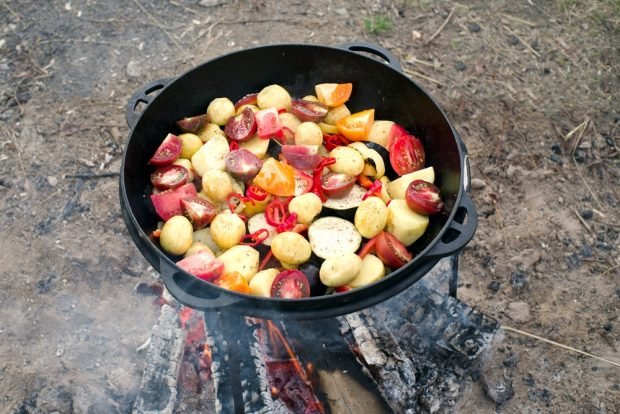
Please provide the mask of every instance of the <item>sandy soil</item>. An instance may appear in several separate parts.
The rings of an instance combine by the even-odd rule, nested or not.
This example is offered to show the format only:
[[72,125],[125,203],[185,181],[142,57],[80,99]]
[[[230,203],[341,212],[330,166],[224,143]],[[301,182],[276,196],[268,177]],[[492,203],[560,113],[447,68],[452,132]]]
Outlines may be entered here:
[[[149,336],[157,311],[151,300],[134,293],[134,284],[157,278],[130,240],[119,210],[117,175],[128,131],[123,114],[128,97],[142,84],[158,78],[175,76],[201,62],[227,52],[263,44],[292,42],[334,45],[355,39],[381,44],[401,58],[405,71],[441,102],[467,144],[471,159],[475,201],[480,215],[479,230],[461,259],[461,299],[512,327],[619,362],[618,346],[620,194],[619,144],[620,5],[617,0],[500,1],[327,1],[251,1],[179,0],[154,4],[141,0],[96,2],[89,0],[36,2],[8,0],[0,2],[0,254],[0,412],[129,413],[140,379],[145,354],[135,351]],[[495,350],[507,359],[498,369],[515,388],[515,395],[501,408],[486,397],[478,381],[458,410],[462,412],[617,412],[620,402],[620,368],[509,331]]]

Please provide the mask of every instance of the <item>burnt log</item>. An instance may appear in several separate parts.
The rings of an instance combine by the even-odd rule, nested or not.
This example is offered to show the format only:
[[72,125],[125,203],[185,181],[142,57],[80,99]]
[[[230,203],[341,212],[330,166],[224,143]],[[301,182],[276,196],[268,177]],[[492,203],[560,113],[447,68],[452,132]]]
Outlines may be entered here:
[[215,407],[216,413],[231,413],[235,412],[235,404],[233,392],[233,385],[230,371],[231,363],[229,360],[228,343],[224,334],[224,328],[222,322],[222,316],[220,312],[212,311],[206,311],[204,315],[206,330],[207,343],[211,350],[212,361],[211,368],[211,375],[215,391]]
[[164,304],[161,309],[161,313],[153,329],[147,354],[141,386],[133,406],[132,414],[172,414],[177,400],[177,381],[185,340],[185,331],[180,327],[176,309]]

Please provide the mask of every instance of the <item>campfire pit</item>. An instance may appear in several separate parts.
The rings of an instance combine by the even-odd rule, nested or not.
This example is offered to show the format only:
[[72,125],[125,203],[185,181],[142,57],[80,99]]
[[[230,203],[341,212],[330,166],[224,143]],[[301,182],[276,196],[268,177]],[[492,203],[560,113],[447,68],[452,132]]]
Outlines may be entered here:
[[[469,377],[478,375],[478,363],[498,328],[496,321],[474,310],[456,299],[457,261],[453,258],[442,260],[423,282],[383,303],[360,312],[330,319],[303,321],[272,321],[219,312],[200,312],[180,306],[167,296],[150,342],[142,384],[134,405],[134,413],[215,412],[219,413],[358,412],[372,413],[395,412],[433,412],[456,404]],[[449,286],[444,292],[439,289],[440,285]]]

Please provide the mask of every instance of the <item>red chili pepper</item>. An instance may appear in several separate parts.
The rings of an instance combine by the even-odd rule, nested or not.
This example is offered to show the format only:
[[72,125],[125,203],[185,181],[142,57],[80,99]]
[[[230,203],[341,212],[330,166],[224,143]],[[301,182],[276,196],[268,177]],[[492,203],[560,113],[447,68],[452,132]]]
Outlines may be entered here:
[[313,174],[313,183],[312,187],[309,191],[316,194],[324,203],[327,199],[323,193],[321,186],[321,181],[323,169],[327,166],[335,163],[336,159],[332,157],[327,157],[322,159],[318,166],[314,169]]
[[376,241],[377,237],[376,236],[367,241],[366,243],[361,249],[358,254],[359,257],[363,259],[368,253],[373,252],[375,251]]
[[358,181],[361,186],[367,189],[371,189],[370,188],[373,184],[373,183],[366,175],[360,174],[357,178]]
[[247,234],[243,236],[240,241],[240,245],[247,245],[253,247],[257,246],[264,241],[269,237],[269,230],[262,228],[253,233]]
[[324,133],[324,142],[325,148],[329,151],[333,150],[336,146],[347,146],[350,142],[343,136],[339,134],[328,134]]
[[[240,213],[243,209],[245,206],[244,207],[244,203],[247,199],[242,195],[238,193],[230,193],[227,197],[226,202],[231,212],[236,213]],[[242,206],[241,210],[239,207]]]
[[375,195],[380,194],[382,187],[382,182],[378,180],[377,180],[369,187],[367,192],[363,195],[362,200],[368,199],[367,198]]
[[237,141],[231,141],[229,145],[230,151],[238,150],[239,149],[239,145]]
[[276,227],[276,231],[279,233],[285,232],[290,230],[293,229],[297,222],[297,215],[296,213],[292,213],[287,216],[287,217],[281,224]]
[[246,196],[251,199],[257,201],[263,201],[267,198],[268,194],[264,189],[255,185],[250,185],[246,190]]
[[274,227],[278,226],[285,220],[286,214],[286,210],[283,204],[280,200],[274,200],[269,203],[266,209],[265,214],[265,218],[268,224]]

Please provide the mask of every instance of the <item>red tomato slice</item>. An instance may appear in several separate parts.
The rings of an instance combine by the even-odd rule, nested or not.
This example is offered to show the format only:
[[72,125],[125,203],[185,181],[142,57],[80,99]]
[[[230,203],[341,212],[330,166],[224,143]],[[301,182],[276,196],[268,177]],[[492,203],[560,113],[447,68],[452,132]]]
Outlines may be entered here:
[[413,259],[413,256],[401,242],[393,235],[387,232],[383,231],[376,236],[376,244],[375,246],[377,255],[385,265],[392,269],[396,269],[403,266]]
[[165,190],[175,188],[187,183],[189,178],[189,171],[184,167],[180,165],[167,165],[169,166],[160,167],[151,174],[150,179],[152,184],[159,189]]
[[282,128],[282,124],[279,117],[278,111],[274,108],[268,108],[256,112],[255,117],[257,125],[257,135],[262,138],[269,138],[276,135],[280,132]]
[[178,262],[177,261],[177,266],[200,279],[208,281],[213,281],[219,277],[220,277],[224,269],[224,263],[220,260],[216,258],[208,251],[201,251],[197,253],[187,257]]
[[197,196],[193,197],[188,197],[181,199],[181,205],[192,224],[195,230],[206,227],[213,219],[217,214],[217,210],[215,206],[206,200]]
[[420,140],[411,135],[403,135],[396,138],[389,149],[390,157],[390,162],[394,170],[399,176],[419,170],[424,167],[425,159],[425,154],[423,146]]
[[286,270],[278,274],[272,283],[271,292],[272,297],[295,299],[309,297],[310,295],[310,288],[308,280],[305,274],[299,270],[294,269],[292,270]]
[[374,121],[375,109],[368,109],[345,117],[337,121],[336,125],[340,133],[346,138],[352,141],[361,141],[365,140]]
[[387,148],[390,149],[396,138],[397,138],[404,135],[409,135],[407,131],[401,126],[397,124],[393,124],[389,132],[387,144]]
[[181,205],[181,200],[185,198],[197,196],[197,191],[193,184],[188,183],[174,189],[161,192],[157,194],[152,194],[150,197],[157,214],[164,222],[176,215],[183,215],[183,209]]
[[153,156],[149,161],[148,164],[158,166],[164,166],[172,163],[180,156],[182,148],[182,142],[180,138],[173,134],[168,134],[158,148]]

